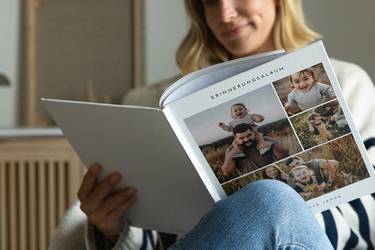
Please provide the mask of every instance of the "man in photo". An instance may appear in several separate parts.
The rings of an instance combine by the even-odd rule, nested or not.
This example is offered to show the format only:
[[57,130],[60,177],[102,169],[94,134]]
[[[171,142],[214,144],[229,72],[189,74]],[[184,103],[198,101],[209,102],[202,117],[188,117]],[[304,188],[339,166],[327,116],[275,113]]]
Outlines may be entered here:
[[290,177],[293,181],[295,186],[294,187],[295,191],[301,195],[305,200],[311,199],[312,198],[323,194],[326,187],[326,183],[323,180],[319,181],[318,180],[315,175],[314,171],[313,171],[306,166],[304,165],[297,165],[289,170],[289,175]]
[[295,156],[290,158],[286,161],[286,165],[291,169],[295,168],[297,166],[302,166],[302,165],[306,166],[313,171],[314,177],[319,184],[324,184],[326,191],[330,190],[331,191],[337,189],[339,185],[340,187],[343,186],[341,182],[339,177],[345,173],[339,173],[339,161],[332,159],[312,159],[308,161],[304,161],[301,157]]
[[[289,151],[279,145],[276,141],[272,141],[270,149],[266,152],[261,155],[257,147],[257,142],[256,133],[254,132],[249,124],[242,123],[234,127],[233,130],[234,140],[232,144],[226,151],[225,156],[225,160],[221,168],[224,176],[231,177],[237,171],[238,174],[241,175],[245,174],[284,158],[289,156]],[[239,154],[241,152],[244,154]]]

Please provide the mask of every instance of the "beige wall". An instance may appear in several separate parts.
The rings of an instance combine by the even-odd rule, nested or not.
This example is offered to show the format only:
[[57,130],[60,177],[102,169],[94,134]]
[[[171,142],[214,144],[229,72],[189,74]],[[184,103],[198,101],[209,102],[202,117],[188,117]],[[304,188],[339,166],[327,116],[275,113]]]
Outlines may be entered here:
[[374,27],[375,21],[375,17],[374,13],[375,7],[375,0],[363,0],[359,1],[347,0],[304,0],[303,3],[307,19],[312,25],[316,29],[324,36],[323,40],[327,49],[329,56],[356,63],[365,68],[374,81],[375,79],[375,66],[374,62],[375,50],[375,31]]
[[20,5],[20,0],[1,0],[0,5],[0,74],[3,74],[9,80],[10,84],[9,86],[0,86],[0,127],[12,127],[16,125],[17,119],[17,106],[16,106],[18,99],[17,93],[18,87],[18,51],[19,27]]
[[179,70],[175,61],[175,53],[178,46],[188,29],[188,21],[184,10],[183,1],[181,0],[145,0],[145,28],[144,32],[145,36],[145,84],[153,84],[161,80],[169,77],[178,74]]
[[[93,81],[93,88],[100,101],[106,96],[111,96],[112,102],[119,102],[124,94],[130,88],[132,67],[131,62],[131,9],[130,0],[76,0],[72,1],[60,0],[46,1],[46,5],[37,11],[37,81],[39,97],[62,98],[80,100],[84,94],[86,81]],[[40,109],[44,110],[40,103]]]

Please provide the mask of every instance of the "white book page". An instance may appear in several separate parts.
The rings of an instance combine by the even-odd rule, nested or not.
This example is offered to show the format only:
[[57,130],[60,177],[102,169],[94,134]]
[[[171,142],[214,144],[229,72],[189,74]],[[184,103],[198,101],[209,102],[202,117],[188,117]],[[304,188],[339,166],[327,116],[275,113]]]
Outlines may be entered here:
[[[164,110],[171,125],[176,132],[179,139],[206,185],[216,201],[226,197],[252,181],[263,179],[277,179],[291,186],[307,201],[313,212],[318,212],[359,197],[374,191],[375,175],[361,138],[354,124],[338,83],[322,43],[317,42],[302,49],[279,58],[258,67],[219,82],[200,91],[171,103]],[[265,142],[261,149],[256,148],[260,145],[256,138],[249,144],[241,147],[239,152],[233,156],[236,168],[225,173],[223,164],[226,152],[231,150],[234,138],[233,134],[218,127],[219,121],[228,125],[236,119],[231,117],[233,108],[239,103],[245,107],[253,123],[252,132],[261,134]],[[290,83],[290,76],[301,78],[306,74],[315,78],[309,88],[298,90]],[[286,109],[288,99],[292,99],[302,93],[302,97],[292,109]],[[263,116],[263,120],[254,121],[257,115]],[[300,159],[290,165],[288,159]]]
[[117,188],[122,188],[130,185],[136,187],[138,191],[138,198],[127,215],[127,219],[135,226],[147,229],[152,229],[164,232],[183,234],[192,228],[199,220],[215,203],[203,183],[167,121],[162,111],[154,108],[78,102],[59,100],[43,100],[49,111],[85,165],[89,166],[94,162],[99,162],[104,166],[100,176],[100,180],[114,172],[120,173],[123,177]]
[[268,52],[256,55],[238,59],[219,64],[214,65],[192,73],[185,76],[177,81],[166,90],[161,97],[160,100],[159,106],[163,107],[169,103],[191,94],[227,78],[265,63],[272,60],[285,54],[284,50],[275,50],[277,51]]

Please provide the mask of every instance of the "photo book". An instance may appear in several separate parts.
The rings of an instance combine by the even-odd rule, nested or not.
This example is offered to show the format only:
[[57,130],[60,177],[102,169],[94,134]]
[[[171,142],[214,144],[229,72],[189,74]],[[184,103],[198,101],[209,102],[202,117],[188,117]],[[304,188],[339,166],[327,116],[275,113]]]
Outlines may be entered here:
[[162,95],[159,108],[91,103],[51,99],[42,99],[48,110],[86,166],[99,161],[103,166],[100,179],[115,171],[123,176],[119,188],[131,185],[138,189],[138,199],[127,215],[127,219],[134,226],[166,232],[183,234],[193,227],[205,213],[221,200],[225,199],[248,184],[257,180],[272,179],[283,182],[291,187],[303,198],[314,214],[373,192],[375,173],[358,131],[355,125],[322,42],[318,41],[294,52],[286,53],[280,50],[218,64],[187,75],[170,86]]

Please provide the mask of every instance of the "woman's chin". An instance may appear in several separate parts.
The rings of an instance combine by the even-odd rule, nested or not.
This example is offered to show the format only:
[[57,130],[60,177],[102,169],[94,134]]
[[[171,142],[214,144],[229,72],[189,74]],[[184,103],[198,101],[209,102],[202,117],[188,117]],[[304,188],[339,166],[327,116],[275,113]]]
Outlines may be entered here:
[[231,54],[232,59],[240,58],[257,54],[268,51],[270,50],[262,50],[259,48],[254,46],[250,46],[251,44],[251,42],[238,42],[236,43],[232,43],[231,46],[226,46],[227,51]]

